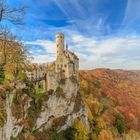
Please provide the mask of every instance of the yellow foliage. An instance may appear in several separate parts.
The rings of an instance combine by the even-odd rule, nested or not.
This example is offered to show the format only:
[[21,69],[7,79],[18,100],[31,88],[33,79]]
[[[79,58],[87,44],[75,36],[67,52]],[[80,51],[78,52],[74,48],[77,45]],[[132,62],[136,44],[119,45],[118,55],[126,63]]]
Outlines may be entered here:
[[124,134],[123,137],[127,140],[139,140],[140,138],[140,133],[137,132],[133,130],[130,130],[128,134]]
[[91,136],[91,140],[98,140],[98,137],[96,133],[92,133]]
[[101,130],[100,134],[99,132],[98,140],[114,140],[112,135],[111,131],[107,130]]
[[83,90],[87,90],[88,88],[88,82],[85,80],[81,80],[80,84],[80,88]]
[[86,109],[88,116],[88,118],[91,122],[93,119],[93,115],[91,111],[87,105],[86,104]]
[[103,106],[98,100],[94,98],[95,99],[92,98],[88,98],[85,100],[91,111],[94,117],[95,116],[100,116],[101,111],[103,110]]
[[96,119],[96,121],[98,128],[102,129],[106,129],[106,124],[102,117],[100,117]]
[[85,123],[81,120],[79,119],[77,119],[74,121],[74,125],[73,126],[75,131],[74,134],[74,140],[88,140],[89,139],[88,136],[89,131],[86,125],[87,124],[83,124]]

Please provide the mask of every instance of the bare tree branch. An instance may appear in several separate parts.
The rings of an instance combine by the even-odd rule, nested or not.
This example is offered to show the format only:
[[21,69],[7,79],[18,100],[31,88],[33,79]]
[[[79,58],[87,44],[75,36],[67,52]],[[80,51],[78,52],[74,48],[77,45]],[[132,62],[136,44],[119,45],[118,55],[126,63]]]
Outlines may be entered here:
[[9,7],[6,3],[6,0],[0,0],[0,22],[4,20],[6,20],[14,24],[18,25],[22,25],[23,23],[23,19],[25,12],[26,7],[24,6],[22,6],[18,8]]

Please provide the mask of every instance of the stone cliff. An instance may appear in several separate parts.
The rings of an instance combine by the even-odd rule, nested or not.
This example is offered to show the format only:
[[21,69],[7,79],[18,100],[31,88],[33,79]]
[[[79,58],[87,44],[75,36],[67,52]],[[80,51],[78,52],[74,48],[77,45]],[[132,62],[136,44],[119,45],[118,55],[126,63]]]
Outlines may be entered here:
[[[75,78],[68,78],[70,79],[61,80],[58,87],[57,87],[55,91],[52,90],[47,93],[35,93],[35,91],[31,85],[23,89],[12,90],[12,88],[8,89],[9,91],[5,90],[1,90],[1,99],[3,104],[3,108],[1,108],[0,117],[1,122],[0,131],[0,136],[1,140],[8,140],[13,139],[17,137],[22,136],[23,139],[28,139],[28,135],[36,131],[41,131],[49,129],[53,129],[59,132],[65,130],[71,126],[76,118],[80,118],[87,126],[88,128],[88,122],[86,110],[81,96],[79,92],[79,86],[78,82],[73,79]],[[5,118],[5,120],[2,119]]]

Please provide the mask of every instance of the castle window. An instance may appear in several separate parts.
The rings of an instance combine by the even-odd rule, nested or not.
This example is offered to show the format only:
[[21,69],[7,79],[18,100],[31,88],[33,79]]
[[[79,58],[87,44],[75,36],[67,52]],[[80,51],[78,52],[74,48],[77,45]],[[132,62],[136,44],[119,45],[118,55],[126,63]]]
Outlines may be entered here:
[[65,65],[65,69],[67,67],[66,63]]
[[62,67],[63,67],[62,63],[61,66]]
[[59,65],[56,66],[59,68]]

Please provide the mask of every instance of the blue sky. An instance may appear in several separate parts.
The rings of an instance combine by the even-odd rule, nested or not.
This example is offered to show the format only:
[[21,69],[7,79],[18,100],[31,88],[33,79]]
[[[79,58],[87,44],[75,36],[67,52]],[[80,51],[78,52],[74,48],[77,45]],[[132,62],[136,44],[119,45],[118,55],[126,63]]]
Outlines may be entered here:
[[140,14],[139,10],[140,4],[140,0],[23,0],[7,0],[7,3],[11,6],[18,6],[22,3],[28,7],[24,20],[25,24],[23,27],[17,28],[10,24],[8,24],[14,33],[20,36],[27,46],[34,57],[34,62],[49,62],[55,60],[55,35],[58,31],[64,33],[70,49],[76,53],[80,59],[80,69],[89,69],[101,67],[113,68],[134,69],[140,69]]

